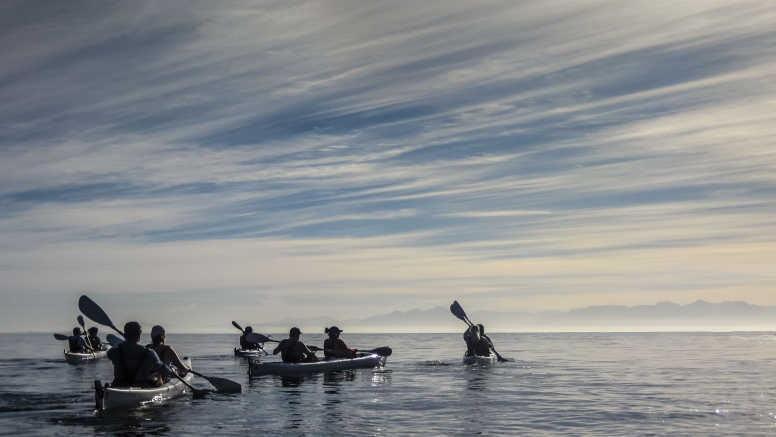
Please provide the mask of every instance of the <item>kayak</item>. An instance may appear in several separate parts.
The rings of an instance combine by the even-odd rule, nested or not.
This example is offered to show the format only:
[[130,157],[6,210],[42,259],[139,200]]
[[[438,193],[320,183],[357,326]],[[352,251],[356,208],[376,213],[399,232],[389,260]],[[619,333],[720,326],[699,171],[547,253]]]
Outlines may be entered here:
[[[150,403],[160,403],[164,401],[184,394],[191,391],[182,382],[171,375],[170,381],[159,387],[144,388],[130,387],[111,387],[106,382],[105,386],[100,386],[99,380],[95,381],[95,399],[97,408],[99,411],[122,407],[138,407]],[[189,372],[183,378],[187,383],[191,383],[193,377],[193,373]],[[191,367],[191,360],[187,357],[183,357],[181,360],[186,366]]]
[[245,349],[235,348],[234,351],[234,356],[237,357],[254,357],[254,358],[258,357],[263,353],[263,349]]
[[464,353],[463,362],[464,365],[486,365],[494,363],[498,360],[495,354],[491,352],[488,356],[478,356],[476,355],[472,356],[468,356]]
[[64,360],[71,364],[76,364],[105,357],[107,356],[107,351],[104,350],[96,351],[93,353],[75,353],[64,350]]
[[361,354],[359,357],[351,359],[337,359],[323,360],[312,363],[287,363],[279,362],[259,363],[251,361],[249,368],[249,376],[299,374],[338,371],[360,368],[371,368],[379,366],[384,366],[387,358],[376,354]]

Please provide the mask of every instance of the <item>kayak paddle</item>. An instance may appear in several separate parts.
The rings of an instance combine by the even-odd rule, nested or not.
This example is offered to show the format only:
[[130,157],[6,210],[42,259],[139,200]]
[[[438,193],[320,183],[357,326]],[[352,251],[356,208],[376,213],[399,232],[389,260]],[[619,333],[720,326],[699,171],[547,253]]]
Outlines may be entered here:
[[124,342],[124,340],[112,334],[107,334],[106,339],[106,340],[112,347],[116,347],[120,344]]
[[[231,393],[242,393],[242,386],[238,383],[224,378],[214,377],[210,377],[203,375],[196,371],[190,370],[193,374],[201,377],[209,382],[218,392]],[[125,341],[111,334],[107,334],[106,339],[114,348],[118,346]],[[200,390],[194,388],[188,384],[185,385],[190,388],[198,395],[205,394],[213,390]]]
[[[358,350],[357,353],[374,354],[387,357],[392,355],[392,348],[385,346],[369,350]],[[314,346],[308,347],[312,350],[322,350],[329,353],[333,354],[338,355],[338,350],[325,349]]]
[[[454,300],[454,303],[450,307],[452,314],[469,325],[470,326],[474,324],[467,317],[465,312],[458,302]],[[504,362],[509,360],[503,358],[495,349],[496,348],[491,347],[491,348],[497,357],[499,362]],[[490,341],[490,338],[484,334],[482,335]]]
[[64,341],[69,339],[69,336],[64,335],[56,333],[55,332],[54,336],[57,340]]
[[213,393],[213,390],[204,389],[198,389],[194,387],[187,382],[181,377],[175,373],[171,373],[171,375],[180,381],[187,387],[190,389],[195,396],[203,396],[209,393]]
[[259,343],[274,342],[278,343],[281,341],[271,339],[268,337],[264,335],[258,333],[252,332],[253,333],[249,333],[246,335],[246,339],[248,342],[255,343]]
[[88,334],[86,330],[84,320],[82,315],[77,316],[77,320],[79,324],[83,330],[83,334],[86,341],[86,343],[92,351],[93,352],[94,351],[94,347],[92,346],[88,336]]
[[93,321],[99,324],[110,327],[123,337],[124,337],[124,333],[119,330],[112,322],[106,313],[93,301],[85,295],[82,295],[79,299],[78,305],[81,312]]
[[[245,334],[245,332],[241,326],[234,321],[232,321],[232,325],[239,330],[244,334]],[[269,355],[263,347],[259,347],[259,350],[263,351],[266,354],[264,355]],[[252,343],[256,343],[258,342],[254,342]],[[247,336],[246,339],[247,341]]]

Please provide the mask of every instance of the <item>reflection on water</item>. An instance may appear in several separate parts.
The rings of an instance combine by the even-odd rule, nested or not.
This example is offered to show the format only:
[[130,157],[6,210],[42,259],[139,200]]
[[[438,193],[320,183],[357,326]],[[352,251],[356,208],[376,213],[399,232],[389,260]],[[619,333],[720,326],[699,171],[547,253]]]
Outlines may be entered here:
[[[201,399],[185,396],[161,405],[152,405],[127,411],[94,412],[93,380],[110,378],[112,367],[106,359],[72,366],[62,362],[60,345],[49,335],[26,334],[0,337],[0,435],[69,436],[314,435],[470,435],[480,433],[495,435],[645,435],[766,435],[775,428],[776,384],[771,384],[776,354],[776,337],[762,333],[693,333],[583,334],[492,334],[503,357],[520,357],[520,361],[487,366],[461,366],[460,356],[463,352],[459,334],[401,335],[348,335],[348,345],[398,344],[385,368],[293,376],[264,376],[248,379],[246,360],[231,357],[234,336],[204,335],[169,335],[177,350],[192,357],[195,369],[207,375],[228,378],[243,384],[244,393],[225,396],[210,395]],[[310,340],[311,344],[322,343],[324,336]]]

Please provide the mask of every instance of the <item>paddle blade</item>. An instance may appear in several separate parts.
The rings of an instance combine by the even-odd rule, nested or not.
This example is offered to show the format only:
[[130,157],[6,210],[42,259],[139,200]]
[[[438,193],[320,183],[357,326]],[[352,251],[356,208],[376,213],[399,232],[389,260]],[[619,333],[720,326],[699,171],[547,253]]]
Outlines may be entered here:
[[86,296],[82,295],[79,300],[78,304],[80,311],[90,319],[95,322],[102,325],[113,327],[113,323],[105,312],[96,303]]
[[232,321],[232,325],[236,328],[242,332],[244,332],[243,328],[238,324],[234,321]]
[[378,355],[387,357],[392,355],[392,350],[390,347],[384,346],[386,347],[379,347],[368,352],[373,353]]
[[219,392],[228,393],[242,393],[242,387],[240,383],[223,378],[213,377],[209,377],[201,376],[205,379]]
[[460,305],[457,301],[453,301],[455,302],[450,306],[451,313],[461,320],[467,323],[468,324],[470,324],[464,311]]
[[248,342],[255,343],[278,342],[279,344],[279,341],[275,340],[273,340],[264,335],[257,333],[250,333],[246,335],[246,339]]
[[120,344],[124,342],[124,340],[112,334],[107,334],[106,339],[106,340],[111,346],[116,347]]
[[82,329],[86,330],[84,320],[82,315],[79,315],[77,318],[77,320]]
[[55,332],[54,336],[57,340],[64,341],[69,339],[69,337],[68,336],[56,333]]

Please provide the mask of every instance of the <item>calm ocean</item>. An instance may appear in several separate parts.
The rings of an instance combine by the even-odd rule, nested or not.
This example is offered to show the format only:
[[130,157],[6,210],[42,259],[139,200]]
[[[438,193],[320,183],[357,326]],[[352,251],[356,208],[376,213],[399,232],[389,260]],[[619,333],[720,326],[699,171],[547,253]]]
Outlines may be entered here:
[[[462,367],[463,344],[460,334],[342,334],[348,346],[367,349],[387,345],[395,350],[384,369],[312,375],[301,378],[262,377],[248,380],[246,361],[231,357],[237,335],[168,335],[168,343],[193,359],[193,367],[204,374],[229,378],[243,384],[244,394],[179,398],[166,404],[107,414],[94,412],[93,379],[109,380],[113,368],[107,360],[72,366],[61,361],[64,344],[49,334],[0,335],[0,435],[70,436],[323,435],[616,435],[776,435],[776,380],[775,376],[776,340],[772,332],[734,333],[607,333],[491,334],[499,353],[516,361],[483,368]],[[324,335],[302,335],[307,344],[321,345]],[[209,385],[197,377],[193,383],[203,389]]]

